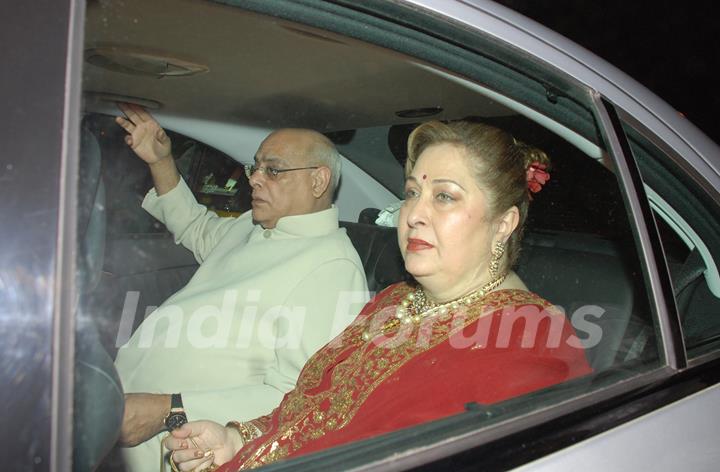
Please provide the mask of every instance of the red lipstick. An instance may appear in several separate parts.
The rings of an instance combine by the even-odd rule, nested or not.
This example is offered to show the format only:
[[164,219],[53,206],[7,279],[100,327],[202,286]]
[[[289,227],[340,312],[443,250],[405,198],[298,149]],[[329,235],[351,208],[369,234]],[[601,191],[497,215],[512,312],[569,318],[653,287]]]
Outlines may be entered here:
[[409,251],[418,251],[431,249],[435,246],[421,239],[409,238],[407,244],[406,249]]

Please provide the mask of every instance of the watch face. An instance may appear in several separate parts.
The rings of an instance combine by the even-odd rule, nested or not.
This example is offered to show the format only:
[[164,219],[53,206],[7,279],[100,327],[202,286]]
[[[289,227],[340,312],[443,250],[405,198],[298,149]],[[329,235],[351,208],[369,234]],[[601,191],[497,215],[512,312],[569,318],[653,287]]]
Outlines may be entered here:
[[184,424],[188,422],[187,418],[184,412],[179,412],[177,413],[173,413],[169,415],[165,421],[165,424],[168,430],[171,431],[176,429],[180,427]]

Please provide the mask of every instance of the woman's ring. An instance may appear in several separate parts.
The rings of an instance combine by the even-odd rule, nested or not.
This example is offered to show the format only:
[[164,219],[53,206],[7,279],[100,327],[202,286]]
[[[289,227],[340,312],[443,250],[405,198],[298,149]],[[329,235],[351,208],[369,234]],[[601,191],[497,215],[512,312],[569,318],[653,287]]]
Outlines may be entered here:
[[169,460],[173,472],[180,472],[180,470],[178,468],[173,456],[175,451],[172,451],[170,455]]

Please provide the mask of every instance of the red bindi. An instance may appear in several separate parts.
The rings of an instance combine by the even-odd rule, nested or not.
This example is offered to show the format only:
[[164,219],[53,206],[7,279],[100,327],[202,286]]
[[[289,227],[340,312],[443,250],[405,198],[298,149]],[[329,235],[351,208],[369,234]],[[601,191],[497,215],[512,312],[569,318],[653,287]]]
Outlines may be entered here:
[[426,180],[427,176],[426,174],[423,174],[422,179],[425,180]]

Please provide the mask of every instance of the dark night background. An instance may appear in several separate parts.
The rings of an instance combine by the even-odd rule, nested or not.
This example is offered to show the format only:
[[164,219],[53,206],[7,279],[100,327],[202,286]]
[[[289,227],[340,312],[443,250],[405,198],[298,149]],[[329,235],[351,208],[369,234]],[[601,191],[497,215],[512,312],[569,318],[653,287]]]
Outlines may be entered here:
[[718,144],[720,144],[720,124],[716,115],[720,106],[719,82],[714,72],[718,68],[720,57],[720,29],[715,12],[716,3],[708,1],[627,0],[495,0],[500,3],[536,21],[574,41],[619,68],[659,96],[680,112]]

